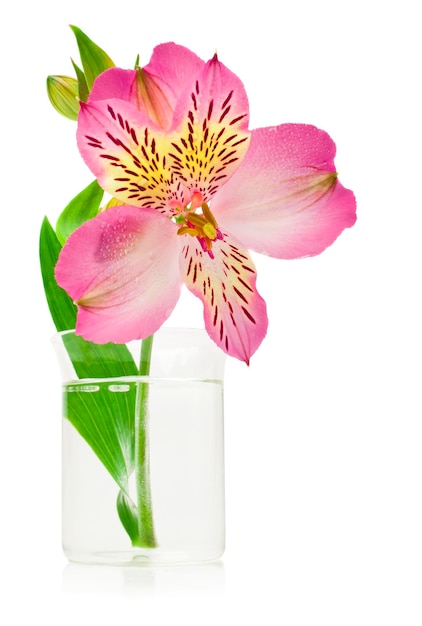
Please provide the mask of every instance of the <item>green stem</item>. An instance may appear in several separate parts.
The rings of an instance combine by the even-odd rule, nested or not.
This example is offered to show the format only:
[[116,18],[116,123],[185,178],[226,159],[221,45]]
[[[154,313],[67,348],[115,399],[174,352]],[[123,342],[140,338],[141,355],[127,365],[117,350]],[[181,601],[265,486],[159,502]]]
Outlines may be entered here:
[[[157,546],[154,528],[150,479],[149,436],[149,420],[148,407],[149,383],[138,382],[135,409],[135,463],[138,517],[139,538],[135,545],[142,547],[152,548]],[[142,341],[139,371],[139,376],[148,376],[150,372],[150,366],[153,338],[153,334]]]

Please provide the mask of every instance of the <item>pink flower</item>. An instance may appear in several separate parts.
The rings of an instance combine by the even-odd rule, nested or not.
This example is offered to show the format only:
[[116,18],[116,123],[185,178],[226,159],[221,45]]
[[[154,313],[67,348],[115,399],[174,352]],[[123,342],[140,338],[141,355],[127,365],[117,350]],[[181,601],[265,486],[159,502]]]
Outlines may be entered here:
[[335,145],[326,133],[310,125],[288,124],[248,131],[249,105],[242,81],[214,57],[206,64],[187,49],[171,43],[155,48],[150,64],[141,70],[109,69],[97,78],[87,104],[81,104],[77,135],[80,152],[102,187],[122,203],[99,214],[74,232],[63,247],[56,269],[56,279],[78,305],[77,332],[90,341],[121,343],[153,334],[166,320],[177,303],[183,282],[203,303],[205,326],[212,339],[227,353],[247,362],[265,337],[268,322],[265,303],[256,288],[256,270],[247,249],[279,258],[290,259],[319,254],[356,221],[354,194],[340,184],[334,167]]

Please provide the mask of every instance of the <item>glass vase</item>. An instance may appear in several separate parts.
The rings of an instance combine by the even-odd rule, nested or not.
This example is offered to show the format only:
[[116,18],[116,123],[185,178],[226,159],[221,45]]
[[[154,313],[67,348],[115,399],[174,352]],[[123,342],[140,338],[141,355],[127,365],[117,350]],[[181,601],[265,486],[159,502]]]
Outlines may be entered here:
[[57,334],[53,339],[61,370],[63,384],[62,521],[63,551],[71,562],[116,564],[191,563],[215,560],[223,554],[225,541],[224,492],[223,383],[225,356],[203,330],[163,328],[154,335],[145,373],[145,342],[136,341],[124,346],[109,344],[102,346],[86,342],[72,331]]

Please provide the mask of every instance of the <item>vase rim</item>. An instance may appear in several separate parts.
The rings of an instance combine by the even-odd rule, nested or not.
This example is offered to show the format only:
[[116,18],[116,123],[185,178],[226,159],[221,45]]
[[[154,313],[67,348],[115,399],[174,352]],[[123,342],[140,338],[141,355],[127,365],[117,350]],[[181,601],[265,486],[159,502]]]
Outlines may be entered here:
[[[222,380],[224,376],[224,367],[227,355],[215,343],[204,328],[169,326],[161,327],[154,335],[151,356],[149,377],[154,378],[184,378],[204,380]],[[52,344],[56,352],[62,373],[62,379],[66,381],[79,379],[68,351],[69,340],[74,347],[76,362],[83,362],[85,358],[84,351],[79,344],[79,338],[84,343],[83,338],[76,334],[75,328],[57,332],[52,338]],[[129,341],[125,344],[108,343],[112,348],[111,356],[106,350],[105,359],[114,361],[114,346],[125,345],[129,353],[124,352],[124,359],[132,357],[135,363],[140,363],[143,346],[143,339]],[[88,348],[90,363],[96,362],[102,358],[102,354],[97,354],[98,350]]]
[[[197,333],[200,335],[205,335],[209,337],[208,333],[204,327],[182,326],[168,326],[162,325],[154,334],[154,335],[171,332],[184,333]],[[55,332],[52,337],[62,336],[73,333],[77,335],[75,327],[71,329],[67,329]],[[130,341],[124,343],[130,343],[139,341],[143,341],[146,337],[142,338],[134,339]],[[116,342],[109,342],[111,343],[115,343],[118,345]]]

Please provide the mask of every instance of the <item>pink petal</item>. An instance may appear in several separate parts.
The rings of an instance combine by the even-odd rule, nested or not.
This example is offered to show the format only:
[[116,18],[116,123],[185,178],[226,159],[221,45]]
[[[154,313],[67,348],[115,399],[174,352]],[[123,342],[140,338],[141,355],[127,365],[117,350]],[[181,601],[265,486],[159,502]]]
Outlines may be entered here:
[[223,233],[223,239],[216,239],[212,244],[211,255],[202,248],[197,238],[187,235],[181,236],[181,252],[180,256],[181,272],[187,286],[203,302],[205,326],[209,335],[221,349],[230,355],[249,363],[250,358],[260,345],[266,333],[268,323],[265,303],[256,289],[256,272],[254,264],[247,251],[230,235]]
[[150,61],[143,69],[151,76],[160,80],[160,85],[165,85],[165,93],[173,109],[179,97],[188,87],[192,82],[193,77],[199,74],[205,64],[198,56],[187,48],[170,42],[158,45],[154,49]]
[[246,247],[271,256],[288,259],[319,254],[336,239],[344,229],[353,225],[356,219],[356,203],[353,193],[342,186],[336,177],[334,164],[335,144],[325,132],[308,125],[285,124],[275,127],[264,128],[253,131],[249,149],[241,165],[229,182],[220,189],[214,199],[212,210],[220,225],[234,233]]
[[127,101],[131,101],[131,94],[133,89],[133,85],[136,75],[136,70],[129,70],[113,67],[100,74],[95,80],[89,96],[89,102],[115,98]]
[[192,81],[192,77],[199,73],[205,63],[187,48],[171,43],[156,46],[149,64],[143,68],[139,74],[136,70],[126,70],[114,67],[100,74],[95,81],[89,97],[89,103],[98,100],[121,99],[131,103],[139,110],[150,117],[161,128],[166,129],[170,127],[176,102],[178,97]]
[[173,180],[173,173],[170,169],[168,153],[171,146],[171,139],[146,116],[129,103],[122,100],[111,99],[98,101],[81,105],[78,121],[77,139],[80,152],[101,186],[113,196],[128,204],[141,207],[152,207],[163,213],[171,214],[169,207],[172,201],[184,205],[183,189],[178,182]]
[[190,88],[178,100],[175,111],[172,128],[174,135],[171,153],[174,159],[175,171],[179,171],[187,186],[191,191],[200,193],[205,201],[209,201],[218,188],[225,183],[237,168],[244,157],[249,143],[250,134],[248,130],[249,110],[247,97],[242,83],[239,78],[218,61],[216,56],[203,66],[200,74],[192,77]]
[[130,206],[120,206],[109,209],[84,224],[71,235],[62,250],[56,268],[56,281],[78,305],[77,327],[76,331],[86,339],[98,343],[124,343],[133,339],[144,338],[155,332],[169,316],[179,298],[181,282],[178,259],[179,251],[174,225],[166,218],[149,209],[143,210]]
[[171,124],[174,106],[174,95],[160,79],[152,76],[144,70],[125,70],[117,68],[112,68],[99,75],[94,84],[89,98],[89,102],[116,98],[129,102],[146,115],[157,125],[164,129],[168,128]]

